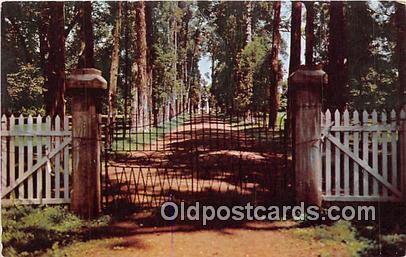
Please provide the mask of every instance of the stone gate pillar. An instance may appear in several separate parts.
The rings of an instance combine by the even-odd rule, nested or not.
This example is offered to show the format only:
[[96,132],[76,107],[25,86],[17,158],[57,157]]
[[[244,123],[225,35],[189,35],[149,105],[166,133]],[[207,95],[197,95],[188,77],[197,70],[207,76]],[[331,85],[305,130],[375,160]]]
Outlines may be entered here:
[[107,82],[101,75],[101,71],[91,68],[75,70],[67,79],[67,92],[72,98],[72,134],[73,138],[72,143],[73,160],[72,164],[73,172],[73,188],[71,200],[71,208],[74,213],[83,218],[91,218],[97,216],[101,209],[100,174],[100,154],[101,140],[99,124],[99,111],[98,104],[99,96],[104,93],[107,88]]
[[322,199],[321,182],[321,126],[322,96],[322,87],[327,81],[327,75],[323,70],[302,67],[291,75],[290,80],[294,90],[293,105],[293,145],[295,154],[294,159],[295,185],[295,198],[297,202],[304,202],[305,204],[321,206]]

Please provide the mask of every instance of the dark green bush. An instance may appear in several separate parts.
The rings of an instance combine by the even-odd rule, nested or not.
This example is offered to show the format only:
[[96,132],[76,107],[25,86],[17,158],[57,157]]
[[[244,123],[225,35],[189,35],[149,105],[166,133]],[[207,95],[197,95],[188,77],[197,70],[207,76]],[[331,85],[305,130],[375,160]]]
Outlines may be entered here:
[[78,240],[83,240],[90,230],[108,225],[110,220],[108,216],[103,216],[96,220],[90,221],[86,221],[82,220],[73,214],[69,212],[67,208],[58,206],[54,207],[41,207],[35,208],[24,206],[18,206],[3,210],[2,216],[3,224],[3,236],[4,256],[35,256],[45,251],[50,248],[55,244],[60,245],[66,245]]

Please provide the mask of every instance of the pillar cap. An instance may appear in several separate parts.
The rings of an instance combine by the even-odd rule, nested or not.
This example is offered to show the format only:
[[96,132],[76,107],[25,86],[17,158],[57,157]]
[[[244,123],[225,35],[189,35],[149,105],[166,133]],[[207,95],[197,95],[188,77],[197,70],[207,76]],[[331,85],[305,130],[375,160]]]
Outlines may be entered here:
[[93,68],[86,68],[82,69],[78,69],[72,72],[72,74],[67,77],[66,84],[66,89],[68,90],[73,89],[77,90],[80,89],[93,90],[91,89],[99,90],[103,90],[107,89],[107,81],[103,78],[101,74],[102,74],[101,71]]
[[293,72],[289,78],[290,79],[292,83],[311,83],[311,84],[315,83],[317,84],[321,82],[322,86],[323,85],[327,84],[328,80],[327,73],[322,70],[321,68],[315,67],[311,67],[301,66],[297,71]]

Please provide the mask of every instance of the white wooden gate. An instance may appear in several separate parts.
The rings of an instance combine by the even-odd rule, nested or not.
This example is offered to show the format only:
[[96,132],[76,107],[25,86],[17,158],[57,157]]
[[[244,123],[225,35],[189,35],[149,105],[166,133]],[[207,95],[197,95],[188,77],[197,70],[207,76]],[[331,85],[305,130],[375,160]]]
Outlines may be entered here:
[[1,179],[2,205],[19,204],[58,204],[70,202],[69,188],[69,184],[71,156],[70,152],[71,136],[69,125],[68,117],[65,117],[63,121],[57,116],[52,123],[51,117],[48,116],[44,118],[40,116],[34,118],[31,116],[26,117],[20,116],[17,118],[13,116],[9,117],[3,116],[1,120]]
[[[374,111],[370,114],[365,111],[361,113],[354,111],[351,116],[347,110],[342,114],[338,111],[334,112],[334,118],[328,109],[322,116],[322,154],[323,158],[322,165],[322,180],[323,200],[328,201],[363,201],[398,202],[402,201],[401,183],[404,172],[400,172],[399,149],[399,128],[396,111],[378,113]],[[406,119],[406,115],[402,110],[400,119]]]

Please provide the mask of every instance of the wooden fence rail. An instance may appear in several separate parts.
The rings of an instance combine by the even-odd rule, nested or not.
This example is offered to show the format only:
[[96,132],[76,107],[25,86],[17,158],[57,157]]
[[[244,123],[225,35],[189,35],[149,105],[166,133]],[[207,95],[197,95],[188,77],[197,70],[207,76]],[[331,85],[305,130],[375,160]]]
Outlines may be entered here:
[[9,205],[18,203],[25,204],[53,204],[70,203],[69,187],[71,171],[71,155],[70,151],[71,135],[68,116],[61,120],[58,116],[52,120],[51,117],[32,116],[24,117],[21,115],[18,117],[11,116],[7,117],[3,115],[1,119],[1,182],[2,204]]
[[403,110],[398,117],[394,110],[389,113],[373,111],[372,113],[355,111],[351,113],[347,111],[341,113],[337,110],[333,114],[328,110],[322,114],[322,139],[323,143],[322,152],[323,159],[322,164],[322,178],[323,200],[328,201],[369,201],[398,202],[402,201],[402,176],[406,176],[400,169],[399,151],[400,147],[399,134],[399,118],[405,119],[406,115]]

